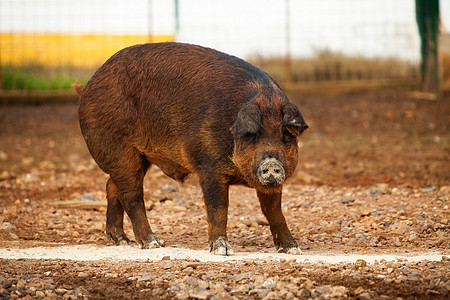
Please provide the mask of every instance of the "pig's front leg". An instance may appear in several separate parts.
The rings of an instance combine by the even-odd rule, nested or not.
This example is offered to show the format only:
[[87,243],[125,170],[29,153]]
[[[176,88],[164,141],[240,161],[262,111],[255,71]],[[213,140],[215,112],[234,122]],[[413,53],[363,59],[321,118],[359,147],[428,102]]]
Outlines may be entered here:
[[275,246],[279,252],[291,254],[301,254],[301,251],[298,247],[297,243],[293,237],[287,226],[286,221],[281,209],[281,192],[277,193],[269,194],[265,194],[258,191],[257,194],[261,205],[262,211],[269,223],[270,227],[273,237]]
[[234,253],[227,239],[226,229],[227,223],[228,205],[229,201],[228,194],[229,185],[210,177],[208,178],[200,178],[200,184],[203,191],[203,199],[205,203],[207,213],[208,225],[208,243],[210,251],[217,255],[232,255]]

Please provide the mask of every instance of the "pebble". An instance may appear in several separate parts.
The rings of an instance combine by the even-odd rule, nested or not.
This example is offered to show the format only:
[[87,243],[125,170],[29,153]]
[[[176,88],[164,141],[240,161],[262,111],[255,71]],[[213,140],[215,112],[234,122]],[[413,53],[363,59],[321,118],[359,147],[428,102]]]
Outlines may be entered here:
[[346,204],[355,202],[355,199],[350,197],[345,197],[340,201],[344,204]]
[[88,273],[84,272],[79,272],[77,276],[80,278],[86,278],[90,276]]
[[365,267],[367,266],[367,262],[365,260],[361,259],[357,259],[355,263],[355,268],[360,268]]
[[270,278],[266,279],[262,285],[263,287],[267,288],[272,289],[276,287],[276,284],[277,282],[275,278]]
[[238,275],[235,280],[237,282],[239,282],[245,279],[248,279],[249,277],[249,273],[244,273],[239,275]]
[[14,225],[10,224],[12,223],[7,222],[3,222],[0,226],[0,230],[9,230],[14,229]]
[[346,296],[348,293],[348,289],[344,286],[336,286],[331,288],[331,294],[330,292],[331,297],[346,297]]
[[204,300],[208,299],[209,294],[205,292],[203,293],[193,293],[188,296],[191,298],[196,299],[200,299]]
[[191,286],[196,287],[198,286],[198,279],[194,277],[187,276],[184,280],[184,283]]
[[164,193],[176,192],[176,186],[174,184],[170,183],[166,185],[161,188],[161,191]]
[[194,273],[194,269],[192,267],[188,267],[184,269],[183,272],[187,275],[189,276],[193,274]]
[[357,299],[364,300],[368,300],[372,299],[371,295],[369,294],[371,293],[365,292],[360,294],[357,297]]

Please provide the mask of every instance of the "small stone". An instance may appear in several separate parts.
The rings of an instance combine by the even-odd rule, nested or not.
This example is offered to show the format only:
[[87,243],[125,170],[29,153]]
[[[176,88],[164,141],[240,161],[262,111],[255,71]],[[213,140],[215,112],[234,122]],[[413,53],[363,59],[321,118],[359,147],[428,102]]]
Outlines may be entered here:
[[338,225],[336,224],[331,224],[325,228],[325,232],[329,234],[331,234],[335,233],[340,229]]
[[275,291],[273,291],[269,292],[264,298],[263,296],[263,300],[271,300],[280,299],[280,298]]
[[421,225],[421,227],[420,231],[423,232],[434,232],[436,230],[434,225],[431,222],[427,221],[425,222]]
[[137,281],[139,282],[143,281],[147,281],[151,279],[150,278],[147,273],[148,272],[144,272],[144,274],[140,277],[139,277]]
[[63,288],[57,288],[56,290],[55,288],[55,293],[59,295],[63,295],[68,292],[67,291],[67,290]]
[[155,296],[160,296],[164,294],[164,289],[160,288],[155,288],[154,290],[153,288],[152,295]]
[[263,287],[271,289],[275,287],[276,287],[276,280],[273,278],[268,278],[267,281],[266,279],[262,285]]
[[372,211],[373,210],[368,207],[364,207],[360,209],[360,215],[361,217],[365,216],[369,216],[371,213]]
[[402,235],[409,231],[410,227],[407,225],[403,223],[397,223],[393,225],[392,231],[397,234]]
[[203,280],[198,280],[197,284],[199,288],[199,289],[203,289],[205,290],[209,288],[209,283]]
[[355,263],[355,267],[358,268],[359,268],[367,266],[367,262],[365,260],[361,259],[357,259]]
[[198,279],[197,279],[193,277],[187,277],[184,279],[184,283],[186,283],[186,284],[194,287],[198,286]]
[[184,269],[183,272],[187,275],[189,276],[193,274],[194,273],[194,269],[192,267],[188,267]]
[[410,281],[417,281],[419,280],[421,276],[418,272],[414,271],[409,275],[408,275],[407,279]]
[[364,293],[365,289],[363,287],[359,287],[355,289],[353,293],[356,295],[360,295],[360,294]]
[[356,200],[350,197],[346,197],[342,199],[341,202],[341,203],[345,204],[352,203]]
[[36,297],[44,298],[45,297],[45,293],[42,291],[36,291]]
[[311,297],[311,295],[310,291],[307,291],[309,290],[303,288],[303,289],[300,290],[297,294],[298,297],[301,298],[307,298]]
[[311,280],[307,278],[306,279],[300,286],[300,287],[305,289],[309,291],[311,291],[314,285],[314,282]]
[[262,289],[258,289],[257,292],[258,297],[263,298],[267,296],[271,291],[271,289],[263,288]]
[[411,242],[416,241],[418,238],[418,234],[415,232],[413,231],[409,233],[408,241]]
[[324,285],[326,286],[320,286],[316,288],[315,287],[315,291],[319,293],[320,294],[331,294],[331,290],[332,291],[330,286],[328,285]]
[[209,294],[207,293],[192,293],[194,294],[190,294],[189,296],[194,299],[200,299],[204,300],[208,299]]
[[14,228],[14,225],[10,224],[12,223],[7,222],[3,222],[0,226],[0,230],[10,230]]
[[180,293],[176,295],[176,298],[179,300],[185,300],[189,299],[189,295],[182,293]]
[[440,247],[442,244],[447,243],[448,243],[448,239],[444,237],[442,237],[438,239],[437,240],[432,242],[432,245],[436,247]]
[[161,191],[164,193],[166,193],[175,192],[176,190],[176,186],[171,183],[168,184],[162,187]]
[[162,260],[170,260],[170,256],[164,256],[163,255]]
[[345,286],[335,286],[331,288],[331,292],[330,296],[333,297],[339,297],[339,298],[347,296],[348,290]]
[[79,278],[85,278],[89,277],[89,274],[85,272],[79,272],[78,275]]
[[286,270],[286,269],[290,269],[291,268],[291,264],[287,261],[284,259],[280,259],[280,268]]
[[425,294],[426,296],[431,297],[435,296],[440,295],[440,292],[432,289],[428,289]]
[[98,201],[98,200],[94,195],[90,193],[87,193],[83,195],[78,198],[77,200],[82,201]]
[[263,226],[269,226],[269,222],[268,224],[267,220],[263,219],[257,219],[256,222],[258,225]]
[[366,292],[359,294],[357,298],[357,299],[364,300],[370,300],[371,298],[371,297],[370,293]]
[[399,283],[406,282],[408,278],[406,277],[408,276],[406,276],[402,274],[403,275],[399,275],[395,280],[396,283]]
[[18,240],[19,238],[15,233],[11,232],[10,231],[9,235],[12,240]]
[[287,300],[293,300],[295,299],[295,295],[291,292],[287,292],[287,294],[283,297]]
[[249,273],[244,273],[239,275],[238,275],[235,280],[235,282],[239,282],[245,279],[248,279],[249,277]]

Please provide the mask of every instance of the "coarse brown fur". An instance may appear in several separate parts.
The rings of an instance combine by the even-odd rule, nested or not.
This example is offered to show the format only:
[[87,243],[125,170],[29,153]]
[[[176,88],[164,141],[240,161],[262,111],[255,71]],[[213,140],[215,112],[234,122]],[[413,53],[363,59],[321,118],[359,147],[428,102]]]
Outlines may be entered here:
[[123,230],[124,209],[130,217],[137,242],[144,247],[163,246],[164,242],[153,233],[146,218],[143,199],[143,179],[151,164],[157,165],[166,175],[182,182],[186,176],[193,173],[199,177],[207,212],[209,228],[209,246],[218,254],[230,254],[231,250],[226,238],[226,231],[228,204],[228,187],[232,184],[244,184],[257,190],[263,212],[269,221],[277,248],[283,251],[298,247],[288,228],[281,210],[281,195],[282,185],[261,183],[256,174],[262,161],[268,157],[276,159],[288,177],[294,172],[298,156],[297,137],[307,126],[297,107],[290,103],[279,87],[265,72],[238,58],[205,47],[176,43],[138,45],[123,49],[111,57],[93,76],[84,89],[78,82],[73,86],[80,95],[79,117],[81,129],[91,155],[102,170],[110,176],[107,186],[108,209],[107,214],[107,235],[118,243],[129,241]]

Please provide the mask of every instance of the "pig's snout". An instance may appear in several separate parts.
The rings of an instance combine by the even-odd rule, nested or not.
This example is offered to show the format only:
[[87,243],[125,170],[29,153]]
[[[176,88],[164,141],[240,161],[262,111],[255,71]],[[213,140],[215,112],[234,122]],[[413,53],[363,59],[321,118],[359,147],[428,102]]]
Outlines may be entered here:
[[265,186],[279,186],[284,182],[285,178],[285,171],[281,163],[275,158],[265,158],[261,163],[257,171],[257,176],[260,183]]

